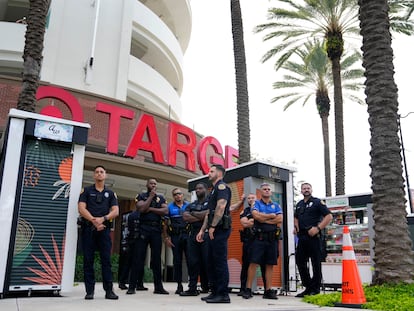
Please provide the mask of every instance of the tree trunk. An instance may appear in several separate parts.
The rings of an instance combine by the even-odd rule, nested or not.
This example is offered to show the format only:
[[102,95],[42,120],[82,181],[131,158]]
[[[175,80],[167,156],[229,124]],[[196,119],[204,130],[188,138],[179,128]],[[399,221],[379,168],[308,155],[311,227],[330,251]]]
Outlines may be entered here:
[[22,84],[22,88],[18,99],[17,108],[23,110],[33,112],[35,111],[36,101],[36,94],[40,79],[40,74],[42,59],[43,44],[47,14],[49,6],[49,0],[30,0],[30,5],[27,20],[27,27],[25,37],[25,45],[23,55],[24,62],[23,67]]
[[247,83],[247,77],[245,53],[242,18],[240,4],[239,0],[231,0],[231,17],[232,23],[233,45],[235,65],[237,101],[237,123],[238,137],[239,159],[239,163],[242,163],[250,161],[250,137],[249,114],[248,92]]
[[322,131],[323,136],[324,152],[324,158],[325,180],[325,195],[328,197],[332,195],[331,182],[331,176],[330,155],[329,130],[328,115],[321,115]]
[[344,140],[343,117],[343,104],[342,89],[341,76],[340,57],[335,57],[331,58],[334,89],[334,105],[335,127],[336,156],[336,195],[341,195],[345,194],[345,161]]
[[397,89],[394,79],[393,52],[391,46],[391,39],[388,14],[389,9],[387,0],[359,0],[361,33],[363,38],[363,65],[365,69],[367,102],[371,135],[371,176],[372,180],[375,240],[375,252],[374,261],[375,265],[374,284],[408,282],[412,282],[414,277],[414,264],[412,248],[412,242],[409,236],[406,218],[404,187],[402,173],[400,141],[398,135],[398,112]]

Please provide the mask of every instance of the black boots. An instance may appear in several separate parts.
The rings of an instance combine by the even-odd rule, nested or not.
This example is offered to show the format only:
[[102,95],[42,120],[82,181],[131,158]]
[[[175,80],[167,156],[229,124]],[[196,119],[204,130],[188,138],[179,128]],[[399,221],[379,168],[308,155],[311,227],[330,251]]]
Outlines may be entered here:
[[105,295],[105,299],[116,300],[119,298],[113,291],[112,288],[111,290],[107,290]]

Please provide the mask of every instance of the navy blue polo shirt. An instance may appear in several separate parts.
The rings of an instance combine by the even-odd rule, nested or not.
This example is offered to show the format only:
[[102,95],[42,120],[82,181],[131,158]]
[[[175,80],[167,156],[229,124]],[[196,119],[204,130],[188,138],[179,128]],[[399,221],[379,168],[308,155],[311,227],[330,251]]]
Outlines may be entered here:
[[310,227],[317,226],[322,219],[322,218],[331,213],[327,207],[324,202],[319,199],[314,197],[310,197],[308,201],[306,202],[302,199],[296,206],[294,217],[298,219],[299,227],[299,231],[307,231]]
[[90,185],[92,186],[85,187],[79,197],[79,202],[83,202],[86,203],[86,208],[92,216],[97,217],[103,217],[109,213],[112,206],[118,206],[118,201],[116,195],[113,191],[105,187],[102,192],[98,191],[95,187],[95,185]]
[[240,214],[240,219],[244,218],[245,217],[249,218],[247,219],[252,219],[253,217],[251,212],[251,208],[252,207],[249,206],[245,207],[243,211]]
[[[256,210],[257,211],[261,213],[268,214],[275,214],[277,215],[282,214],[282,210],[279,205],[278,203],[270,201],[271,202],[266,203],[262,200],[256,200],[252,211]],[[254,222],[254,228],[263,230],[264,232],[275,231],[277,227],[277,225],[273,224],[261,223],[256,220]]]
[[[203,199],[205,200],[200,201],[196,200],[191,203],[187,205],[185,211],[190,213],[193,212],[197,212],[204,211],[208,209],[208,198]],[[191,224],[194,230],[196,229],[200,229],[202,227],[203,221],[198,221],[191,223]]]
[[[143,222],[161,222],[162,217],[161,216],[151,212],[147,213],[141,213],[140,217],[140,221]],[[157,208],[162,208],[162,205],[166,202],[165,198],[161,195],[157,194],[152,200],[150,204],[150,207]],[[145,192],[147,193],[142,193],[137,195],[136,200],[137,201],[145,201],[147,200],[149,196],[149,192]]]
[[215,185],[211,193],[210,194],[208,201],[208,207],[210,211],[210,213],[213,213],[217,205],[217,203],[220,199],[224,199],[227,200],[227,201],[224,214],[228,214],[231,201],[231,190],[223,180],[219,180]]

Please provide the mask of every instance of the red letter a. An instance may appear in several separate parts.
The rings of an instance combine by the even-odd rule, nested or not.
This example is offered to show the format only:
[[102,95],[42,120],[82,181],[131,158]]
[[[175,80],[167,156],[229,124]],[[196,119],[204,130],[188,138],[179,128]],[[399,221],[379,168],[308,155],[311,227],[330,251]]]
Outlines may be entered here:
[[[126,151],[125,150],[124,156],[133,158],[138,154],[138,150],[142,150],[147,151],[152,153],[153,161],[154,162],[163,164],[164,162],[162,151],[154,120],[152,116],[143,114],[139,118],[136,129],[134,133],[131,138]],[[144,135],[147,134],[147,141],[143,141]]]

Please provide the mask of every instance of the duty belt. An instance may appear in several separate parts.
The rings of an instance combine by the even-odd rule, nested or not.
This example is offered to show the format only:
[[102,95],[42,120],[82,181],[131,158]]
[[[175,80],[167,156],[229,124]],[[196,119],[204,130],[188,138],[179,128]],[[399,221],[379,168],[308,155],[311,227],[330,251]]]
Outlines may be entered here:
[[141,225],[145,225],[155,227],[161,226],[161,222],[159,221],[141,221],[140,223]]
[[169,229],[170,236],[171,235],[179,235],[183,233],[188,233],[189,231],[189,225],[185,226],[187,227],[175,227],[171,226]]

